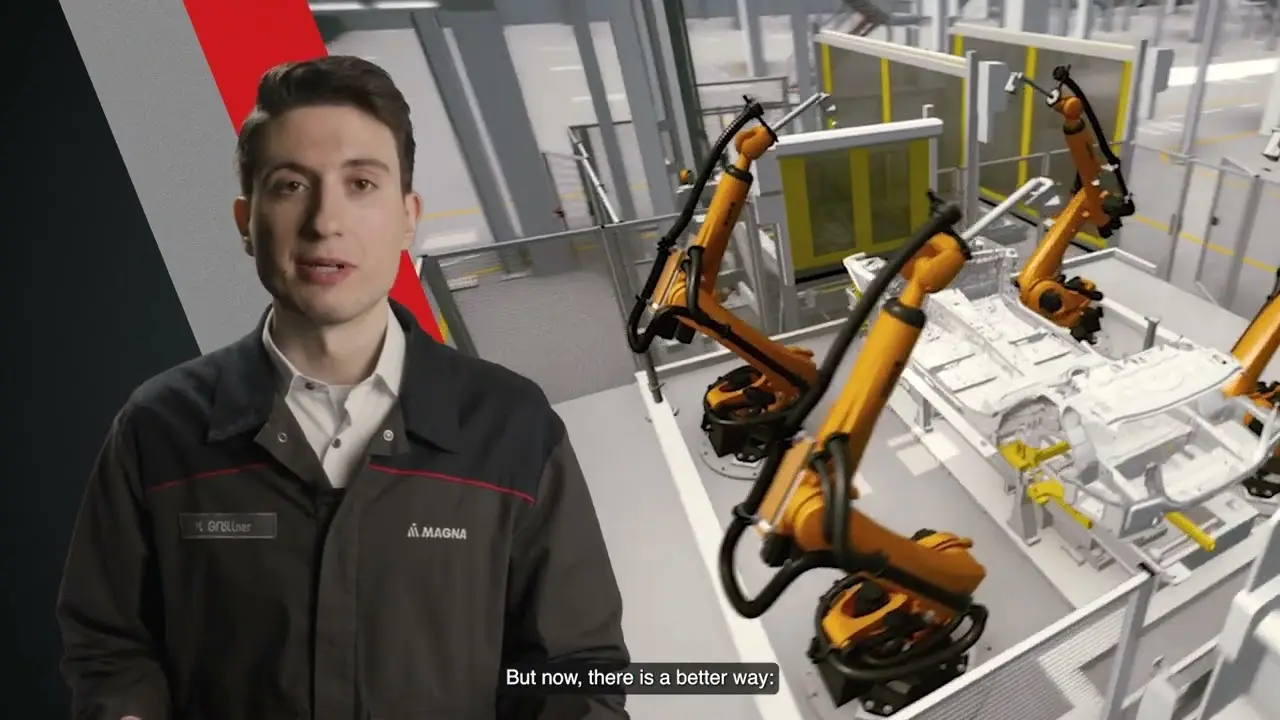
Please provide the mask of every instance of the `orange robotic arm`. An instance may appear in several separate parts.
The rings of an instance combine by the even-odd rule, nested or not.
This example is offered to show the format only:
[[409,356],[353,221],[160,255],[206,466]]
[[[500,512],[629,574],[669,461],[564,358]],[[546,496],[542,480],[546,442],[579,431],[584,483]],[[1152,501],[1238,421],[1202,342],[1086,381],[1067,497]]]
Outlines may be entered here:
[[[717,457],[732,455],[744,463],[757,462],[766,452],[776,427],[785,417],[785,412],[817,379],[818,371],[810,350],[780,344],[724,307],[716,286],[723,261],[752,185],[751,165],[777,142],[775,131],[760,120],[764,110],[758,102],[750,101],[720,137],[693,185],[679,219],[658,244],[658,253],[643,290],[637,298],[627,324],[632,351],[643,353],[656,336],[689,344],[698,333],[711,338],[747,362],[717,379],[704,393],[702,426]],[[732,141],[737,150],[736,159],[724,167],[696,237],[684,249],[674,248],[693,216],[702,193]],[[801,104],[778,123],[779,128],[825,95],[819,94]],[[639,325],[647,311],[651,318],[642,332]],[[745,129],[751,120],[760,121],[759,126]]]
[[[1280,382],[1262,382],[1260,378],[1280,345],[1280,270],[1271,294],[1233,347],[1232,353],[1242,366],[1242,371],[1224,390],[1225,395],[1247,397],[1261,411],[1259,415],[1270,412],[1280,398]],[[1255,476],[1242,483],[1248,493],[1268,500],[1280,493],[1280,449]],[[1256,434],[1262,434],[1263,422],[1251,413],[1245,416],[1244,423]]]
[[[770,127],[759,125],[737,132],[733,140],[738,156],[721,174],[697,236],[682,253],[672,254],[665,263],[650,306],[657,316],[664,308],[683,307],[690,312],[673,316],[674,321],[688,329],[683,332],[690,341],[695,331],[713,338],[759,371],[769,387],[781,391],[775,401],[780,405],[787,404],[816,381],[817,369],[810,352],[778,343],[728,310],[720,303],[716,285],[723,259],[748,197],[753,179],[751,165],[776,143],[777,137]],[[658,335],[683,339],[679,328],[672,325]]]
[[1280,346],[1280,271],[1277,271],[1275,284],[1268,298],[1233,347],[1232,354],[1241,364],[1243,371],[1228,386],[1224,392],[1230,396],[1252,395],[1268,387],[1260,383],[1261,376]]
[[1121,186],[1125,184],[1120,168],[1083,93],[1070,77],[1066,67],[1054,69],[1054,79],[1069,88],[1073,94],[1063,94],[1060,88],[1045,92],[1024,78],[1023,82],[1046,95],[1051,107],[1063,116],[1063,132],[1077,175],[1077,187],[1065,209],[1055,217],[1051,228],[1024,264],[1015,282],[1024,305],[1058,325],[1071,330],[1075,339],[1092,342],[1100,329],[1101,307],[1093,304],[1104,298],[1091,281],[1078,277],[1067,279],[1061,272],[1064,255],[1085,222],[1092,222],[1105,239],[1121,226],[1121,218],[1133,214],[1134,208],[1126,189],[1123,197],[1116,198],[1100,187],[1101,165],[1094,153],[1091,135],[1096,135],[1099,149],[1111,163]]
[[[814,437],[794,440],[774,452],[747,500],[737,509],[721,550],[721,580],[733,606],[749,618],[763,613],[797,575],[816,567],[837,567],[852,576],[851,583],[829,599],[820,627],[830,646],[842,649],[877,640],[891,614],[921,621],[921,632],[940,631],[948,637],[964,616],[972,621],[966,641],[944,643],[948,654],[963,653],[977,640],[985,620],[985,610],[972,602],[972,594],[985,578],[985,569],[969,553],[972,541],[946,533],[923,529],[910,539],[882,526],[852,507],[852,480],[878,418],[911,354],[926,320],[922,307],[926,296],[945,288],[957,275],[970,254],[965,243],[949,229],[961,216],[957,207],[949,205],[898,252],[863,295],[824,364],[819,385],[798,403],[788,429],[795,431],[816,404],[857,331],[894,276],[900,273],[906,282],[899,296],[886,301],[834,403]],[[732,570],[733,552],[743,528],[753,524],[765,531],[765,561],[782,569],[756,599],[745,599]],[[883,673],[844,666],[845,675],[885,678],[938,663],[936,653],[911,658],[910,667],[888,665]]]

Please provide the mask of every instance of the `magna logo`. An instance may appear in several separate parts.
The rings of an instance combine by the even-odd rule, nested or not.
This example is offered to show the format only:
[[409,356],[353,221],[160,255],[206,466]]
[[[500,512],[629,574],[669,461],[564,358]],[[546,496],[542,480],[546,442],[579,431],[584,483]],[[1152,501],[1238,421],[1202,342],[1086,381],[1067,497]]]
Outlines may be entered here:
[[419,526],[415,523],[410,525],[405,537],[414,538],[463,540],[467,538],[466,528],[454,528],[430,526]]

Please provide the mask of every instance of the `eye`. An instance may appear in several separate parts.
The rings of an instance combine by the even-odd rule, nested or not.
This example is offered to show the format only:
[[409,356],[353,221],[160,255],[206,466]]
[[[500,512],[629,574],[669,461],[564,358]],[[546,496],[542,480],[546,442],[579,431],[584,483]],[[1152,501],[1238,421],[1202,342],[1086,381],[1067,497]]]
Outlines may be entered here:
[[377,188],[377,186],[370,180],[363,178],[357,178],[352,181],[352,188],[359,192],[368,192]]
[[295,194],[304,190],[306,186],[301,181],[289,179],[281,179],[272,183],[271,188],[274,193],[284,195]]

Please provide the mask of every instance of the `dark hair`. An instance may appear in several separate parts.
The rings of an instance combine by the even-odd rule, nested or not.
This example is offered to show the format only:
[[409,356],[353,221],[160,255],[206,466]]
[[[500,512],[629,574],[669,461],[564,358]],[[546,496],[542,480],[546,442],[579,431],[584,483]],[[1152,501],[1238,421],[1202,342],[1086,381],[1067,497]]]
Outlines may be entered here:
[[236,150],[236,166],[243,195],[250,196],[259,168],[263,130],[270,121],[294,109],[326,105],[350,106],[366,112],[390,129],[397,144],[402,190],[407,194],[412,188],[415,146],[409,105],[384,68],[362,58],[351,56],[328,56],[312,60],[281,64],[267,71],[259,81],[255,105],[240,130]]

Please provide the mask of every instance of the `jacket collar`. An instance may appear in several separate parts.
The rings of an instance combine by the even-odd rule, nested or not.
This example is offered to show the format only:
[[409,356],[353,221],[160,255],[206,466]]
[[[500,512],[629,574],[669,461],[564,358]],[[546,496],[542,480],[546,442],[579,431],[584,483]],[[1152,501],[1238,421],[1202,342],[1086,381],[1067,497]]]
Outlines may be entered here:
[[[392,300],[392,312],[405,333],[405,361],[399,396],[399,407],[407,432],[446,451],[454,451],[460,447],[461,437],[456,356],[453,350],[442,345],[423,331],[417,321],[406,308]],[[263,334],[270,310],[263,312],[255,330],[217,353],[219,373],[215,386],[208,436],[211,443],[260,429],[270,417],[280,388],[274,364],[263,342]]]

